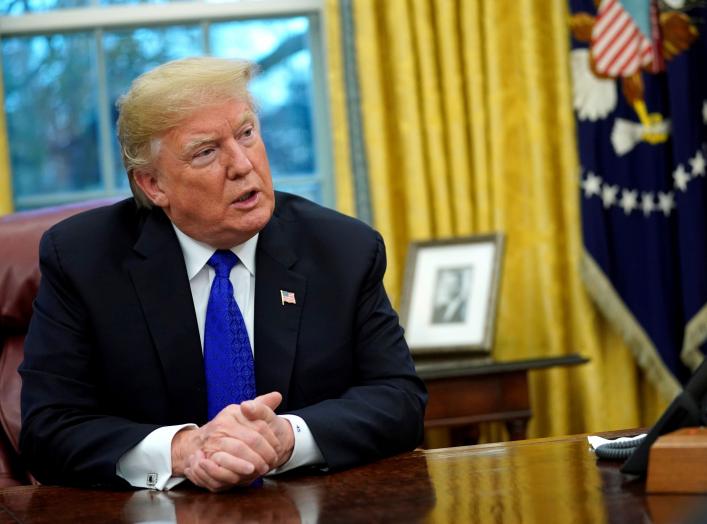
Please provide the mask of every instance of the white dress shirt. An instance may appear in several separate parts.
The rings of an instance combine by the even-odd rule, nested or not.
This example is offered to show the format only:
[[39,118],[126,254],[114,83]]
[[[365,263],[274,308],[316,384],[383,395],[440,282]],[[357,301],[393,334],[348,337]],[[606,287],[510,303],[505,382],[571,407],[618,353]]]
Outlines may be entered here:
[[[172,477],[171,450],[171,440],[177,432],[186,427],[197,427],[195,423],[157,428],[120,458],[116,467],[116,474],[134,486],[158,489],[170,489],[183,481],[185,477]],[[212,282],[215,277],[215,270],[207,264],[215,249],[186,235],[174,226],[183,253],[191,290],[203,353],[204,331],[208,301]],[[231,249],[241,261],[233,267],[229,276],[234,289],[235,299],[244,318],[252,350],[255,351],[254,339],[255,257],[258,235]],[[305,465],[324,464],[323,457],[305,421],[296,415],[282,415],[292,426],[295,439],[292,455],[286,463],[267,474],[276,474]]]

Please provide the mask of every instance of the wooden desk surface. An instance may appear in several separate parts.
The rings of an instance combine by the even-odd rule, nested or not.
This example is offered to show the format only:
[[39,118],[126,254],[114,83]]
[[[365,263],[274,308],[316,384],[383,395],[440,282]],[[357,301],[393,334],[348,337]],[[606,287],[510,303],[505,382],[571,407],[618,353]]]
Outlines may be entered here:
[[250,488],[217,495],[186,488],[167,493],[144,491],[130,492],[95,491],[52,487],[19,487],[0,490],[0,522],[116,522],[175,521],[184,523],[203,522],[365,522],[502,523],[703,522],[707,519],[686,520],[691,513],[702,511],[707,516],[707,496],[645,496],[643,482],[623,478],[615,463],[599,463],[588,449],[584,435],[426,451],[417,451],[337,474],[267,480],[262,488]]

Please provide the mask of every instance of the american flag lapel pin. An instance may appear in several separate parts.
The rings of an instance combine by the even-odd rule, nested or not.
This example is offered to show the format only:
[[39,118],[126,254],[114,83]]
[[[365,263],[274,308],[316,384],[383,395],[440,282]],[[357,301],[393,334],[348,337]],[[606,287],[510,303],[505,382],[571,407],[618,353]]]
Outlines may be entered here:
[[283,305],[286,303],[292,304],[296,304],[295,295],[293,292],[282,290],[280,290],[281,298],[281,304]]

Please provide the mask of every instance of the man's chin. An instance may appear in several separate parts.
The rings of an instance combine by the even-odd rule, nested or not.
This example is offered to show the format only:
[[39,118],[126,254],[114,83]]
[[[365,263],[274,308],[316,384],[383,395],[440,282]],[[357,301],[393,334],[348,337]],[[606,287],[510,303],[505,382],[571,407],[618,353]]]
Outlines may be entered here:
[[251,216],[247,218],[251,219],[246,222],[242,220],[235,224],[234,227],[218,235],[217,244],[210,243],[220,249],[229,249],[235,246],[243,243],[250,239],[264,229],[271,218],[273,214],[265,210],[260,210],[262,215],[257,217]]

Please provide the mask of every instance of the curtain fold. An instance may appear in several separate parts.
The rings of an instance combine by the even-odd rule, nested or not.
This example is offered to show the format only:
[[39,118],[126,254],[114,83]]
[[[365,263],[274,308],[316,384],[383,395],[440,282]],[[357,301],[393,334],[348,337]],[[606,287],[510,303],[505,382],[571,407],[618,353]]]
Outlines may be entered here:
[[0,216],[13,212],[13,197],[12,186],[6,123],[4,108],[4,90],[2,74],[2,68],[0,62]]
[[344,57],[342,46],[342,32],[339,0],[326,0],[324,18],[324,32],[327,43],[326,50],[327,80],[329,100],[329,108],[332,124],[332,135],[334,179],[337,210],[352,216],[356,216],[353,176],[351,165],[352,160],[349,145],[349,122],[347,110],[347,103]]
[[[384,235],[390,261],[385,283],[394,302],[399,298],[408,242],[502,230],[507,236],[494,356],[502,360],[579,353],[590,358],[592,363],[572,369],[555,369],[531,374],[531,394],[535,411],[528,433],[535,437],[651,424],[669,399],[662,399],[645,381],[628,350],[593,307],[578,275],[582,249],[579,208],[578,168],[570,86],[567,2],[455,0],[348,0],[354,19],[360,110],[375,227]],[[340,15],[341,2],[327,0],[328,25]],[[334,102],[347,95],[342,82],[330,85]],[[347,125],[333,114],[334,130]]]

